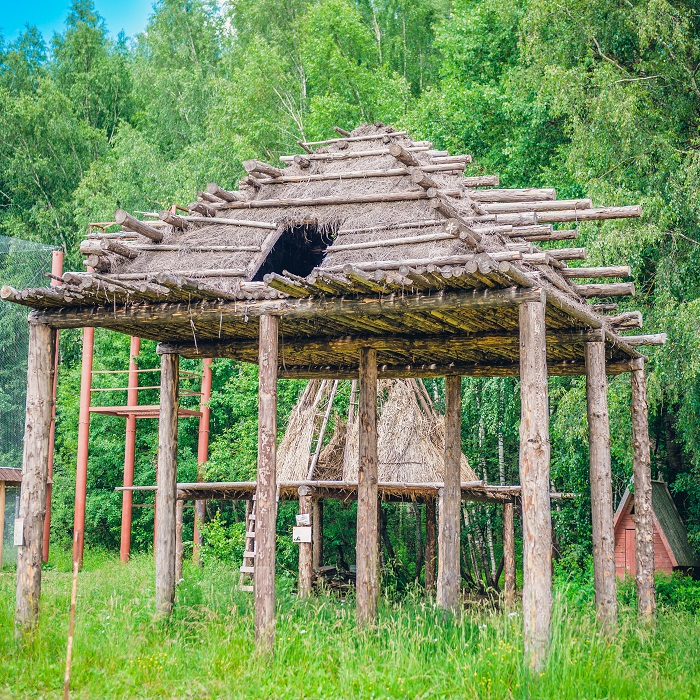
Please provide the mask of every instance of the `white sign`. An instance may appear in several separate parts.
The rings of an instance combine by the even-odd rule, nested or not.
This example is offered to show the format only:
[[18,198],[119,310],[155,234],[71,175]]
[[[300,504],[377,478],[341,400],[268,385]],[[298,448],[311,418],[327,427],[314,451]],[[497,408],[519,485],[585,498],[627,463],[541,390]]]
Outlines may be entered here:
[[296,525],[300,527],[303,526],[311,526],[311,515],[308,513],[304,514],[300,514],[296,515]]
[[24,518],[19,518],[14,520],[14,546],[24,546]]
[[293,527],[293,543],[312,543],[312,528],[307,526],[301,527]]

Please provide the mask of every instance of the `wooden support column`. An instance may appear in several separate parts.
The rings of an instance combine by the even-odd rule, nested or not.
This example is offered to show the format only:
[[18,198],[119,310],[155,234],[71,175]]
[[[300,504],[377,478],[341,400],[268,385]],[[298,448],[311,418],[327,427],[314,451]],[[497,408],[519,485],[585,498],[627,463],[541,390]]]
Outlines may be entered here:
[[160,615],[170,615],[174,603],[176,579],[176,526],[178,411],[179,357],[175,354],[163,354],[161,358],[161,380],[157,471],[156,515],[156,612]]
[[436,581],[435,570],[437,554],[437,535],[436,502],[434,498],[427,498],[425,505],[426,529],[425,562],[425,588],[428,593],[434,593],[436,586]]
[[648,410],[646,392],[646,376],[643,358],[633,360],[631,373],[632,395],[633,461],[634,477],[634,497],[636,548],[636,575],[638,614],[642,619],[650,621],[654,618],[656,607],[654,572],[654,535],[653,530],[650,446],[648,424]]
[[587,407],[589,434],[590,482],[591,496],[595,599],[597,620],[601,627],[609,631],[617,624],[617,597],[614,552],[614,541],[609,419],[607,399],[607,382],[605,362],[605,342],[591,342],[584,345],[586,372]]
[[548,380],[546,354],[546,328],[544,303],[530,302],[520,305],[520,363],[521,397],[520,450],[519,467],[521,486],[523,541],[523,593],[524,654],[527,666],[534,671],[540,671],[545,667],[550,635],[552,602],[551,541],[549,413],[548,406]]
[[[308,543],[302,542],[299,545],[299,574],[298,593],[299,597],[307,597],[311,595],[313,579],[313,555],[312,551],[313,545],[312,541]],[[311,516],[312,508],[312,504],[311,489],[307,486],[300,486],[298,489],[299,505],[299,514]]]
[[444,458],[444,481],[439,518],[437,602],[444,610],[456,613],[460,610],[461,575],[460,570],[460,522],[461,500],[460,475],[461,447],[461,376],[446,377],[445,449]]
[[312,506],[312,563],[314,569],[323,566],[323,500],[314,498]]
[[[197,481],[205,481],[204,465],[209,459],[210,411],[209,402],[211,397],[212,383],[212,358],[205,358],[202,362],[202,374],[199,430],[198,439],[198,462]],[[197,500],[195,504],[195,512],[193,538],[193,561],[199,564],[199,552],[202,542],[201,526],[204,522],[206,510],[206,500]]]
[[175,578],[176,584],[182,579],[183,567],[183,526],[184,504],[184,500],[176,500],[176,516],[175,520],[176,524],[176,540],[175,563]]
[[0,481],[0,570],[2,569],[3,557],[4,533],[5,514],[6,502],[6,484],[4,481]]
[[505,606],[509,608],[513,606],[515,601],[516,579],[515,544],[514,521],[514,503],[504,503],[503,508],[503,554],[504,576],[504,600]]
[[274,316],[262,316],[260,320],[259,341],[259,415],[256,508],[256,551],[254,573],[256,643],[261,650],[271,652],[274,646],[275,628],[275,586],[277,497],[276,488],[277,403],[278,335],[278,318]]
[[43,536],[47,486],[52,405],[52,394],[55,333],[48,325],[29,322],[29,347],[27,381],[26,415],[19,520],[20,534],[23,543],[18,547],[15,622],[16,637],[21,637],[35,628],[38,618],[41,583]]
[[378,559],[379,541],[378,518],[378,468],[377,445],[377,376],[376,349],[362,348],[360,352],[359,381],[359,458],[356,559],[357,570],[356,579],[357,609],[357,618],[360,625],[372,624],[376,617],[378,594]]
[[[133,491],[126,489],[122,493],[122,510],[120,548],[120,562],[125,563],[129,562],[131,541],[133,502]],[[124,487],[133,486],[135,459],[135,448],[137,419],[133,413],[126,416],[124,472]],[[138,405],[138,357],[140,350],[140,338],[131,336],[130,349],[127,397],[127,407],[132,407]]]

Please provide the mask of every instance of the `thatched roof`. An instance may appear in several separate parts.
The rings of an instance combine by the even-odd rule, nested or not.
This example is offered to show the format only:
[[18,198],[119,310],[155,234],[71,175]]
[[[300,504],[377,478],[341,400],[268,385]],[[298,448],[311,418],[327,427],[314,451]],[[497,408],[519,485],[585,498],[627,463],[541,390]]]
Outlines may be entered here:
[[[346,337],[376,340],[381,377],[434,376],[447,373],[518,374],[518,304],[526,298],[546,301],[551,374],[581,373],[584,342],[606,340],[609,372],[627,371],[629,360],[640,356],[634,346],[664,342],[660,336],[621,337],[620,331],[642,325],[638,312],[609,316],[614,298],[634,293],[632,283],[578,284],[580,280],[626,277],[628,267],[572,268],[568,262],[585,258],[584,248],[538,249],[537,241],[573,241],[577,222],[640,216],[640,206],[594,208],[589,199],[557,200],[553,188],[501,189],[497,176],[464,176],[470,155],[450,155],[382,124],[360,126],[346,137],[305,145],[305,153],[284,157],[280,168],[255,161],[245,162],[250,174],[234,190],[211,185],[188,208],[141,219],[118,211],[123,230],[114,232],[109,223],[94,224],[81,249],[96,272],[64,274],[62,287],[28,290],[2,289],[3,298],[41,310],[41,318],[57,327],[101,326],[168,343],[168,350],[189,357],[219,356],[257,362],[257,325],[249,321],[267,312],[279,316],[282,337],[281,376],[356,376],[359,345]],[[449,297],[448,308],[437,308],[435,300]]]

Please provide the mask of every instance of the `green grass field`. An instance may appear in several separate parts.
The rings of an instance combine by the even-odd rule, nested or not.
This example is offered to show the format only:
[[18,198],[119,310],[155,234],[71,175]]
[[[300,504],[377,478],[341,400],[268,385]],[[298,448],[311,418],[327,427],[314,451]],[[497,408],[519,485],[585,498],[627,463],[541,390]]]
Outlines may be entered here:
[[[72,698],[363,698],[591,698],[700,698],[700,641],[697,615],[661,608],[656,629],[639,629],[632,610],[623,606],[619,634],[610,640],[596,634],[591,606],[573,603],[560,590],[557,594],[551,659],[546,673],[529,678],[522,667],[521,615],[481,609],[466,612],[461,621],[443,621],[440,613],[420,595],[406,596],[399,602],[383,602],[376,629],[359,631],[354,623],[354,601],[323,595],[308,602],[298,602],[290,592],[280,589],[275,657],[256,656],[254,649],[251,596],[235,590],[236,572],[226,568],[188,569],[178,589],[176,613],[168,625],[153,620],[153,559],[141,555],[125,567],[105,555],[91,554],[80,577],[73,668]],[[71,581],[67,561],[45,572],[39,634],[23,648],[13,640],[14,571],[0,572],[0,696],[9,698],[61,698]]]

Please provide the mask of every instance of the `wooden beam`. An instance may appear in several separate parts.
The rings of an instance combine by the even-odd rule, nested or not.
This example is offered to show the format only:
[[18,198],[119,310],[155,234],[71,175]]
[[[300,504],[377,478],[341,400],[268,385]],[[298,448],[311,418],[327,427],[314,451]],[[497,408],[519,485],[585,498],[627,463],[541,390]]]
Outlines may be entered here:
[[593,284],[575,285],[575,289],[579,295],[585,298],[597,297],[626,296],[634,296],[635,292],[635,288],[634,283],[627,283]]
[[565,278],[610,278],[627,277],[631,275],[631,270],[630,266],[624,265],[619,266],[595,267],[570,268],[562,270],[561,273]]
[[512,608],[515,602],[516,580],[515,544],[514,521],[514,504],[510,503],[503,503],[503,549],[504,571],[504,602],[506,607]]
[[250,160],[243,161],[242,165],[248,174],[255,173],[260,173],[274,178],[283,175],[281,170],[261,161],[252,159]]
[[16,525],[20,531],[14,535],[23,541],[17,551],[17,573],[15,619],[15,635],[19,639],[33,632],[38,622],[39,606],[41,590],[43,532],[46,501],[46,486],[48,478],[55,343],[55,334],[49,326],[30,322],[27,379],[26,412],[19,519]]
[[6,502],[6,485],[4,481],[0,481],[0,571],[2,570],[3,556],[4,534],[5,508]]
[[169,353],[161,355],[161,378],[157,465],[158,483],[156,498],[155,526],[156,530],[155,546],[156,570],[156,614],[168,617],[172,612],[175,595],[176,577],[176,526],[178,413],[179,355]]
[[589,436],[589,446],[594,578],[596,609],[598,623],[607,632],[611,632],[617,624],[617,598],[614,543],[609,419],[607,397],[607,384],[605,366],[605,343],[592,343],[585,346],[587,405]]
[[550,461],[548,383],[545,335],[546,331],[544,305],[540,303],[527,303],[520,306],[520,361],[521,393],[520,454],[519,464],[521,488],[523,543],[523,598],[524,652],[527,666],[535,672],[543,671],[546,661],[550,636],[552,601],[551,540],[551,516],[549,487]]
[[444,463],[444,487],[441,491],[439,517],[437,603],[446,611],[457,615],[461,611],[460,570],[460,518],[461,502],[460,479],[461,445],[461,376],[451,376],[446,378],[445,440]]
[[633,361],[631,375],[634,490],[635,526],[635,552],[637,599],[637,608],[639,617],[646,622],[652,621],[656,611],[656,602],[654,572],[654,529],[653,520],[650,451],[646,381],[646,376],[643,358]]
[[115,212],[115,219],[116,223],[125,227],[129,230],[140,234],[157,243],[161,242],[164,235],[162,231],[148,224],[137,219],[124,210],[120,209]]
[[665,344],[667,340],[667,333],[661,333],[659,334],[655,334],[632,336],[622,336],[622,339],[628,344],[633,347],[642,346],[660,346]]
[[567,211],[573,209],[589,210],[592,204],[590,199],[568,200],[551,200],[551,199],[528,201],[523,201],[519,199],[513,201],[493,201],[489,203],[484,202],[484,209],[487,214],[527,212],[535,212],[539,214],[540,212]]
[[314,498],[312,508],[312,546],[313,568],[320,568],[323,564],[323,501],[318,498]]
[[275,577],[276,555],[277,488],[276,483],[277,403],[278,329],[278,318],[264,314],[260,319],[259,342],[259,409],[257,481],[255,511],[256,515],[256,552],[254,578],[255,596],[255,630],[257,647],[264,652],[271,652],[274,646],[275,632]]
[[[473,199],[482,203],[532,203],[543,201],[555,201],[556,195],[556,190],[549,188],[517,188],[507,189],[490,189],[469,191],[468,196]],[[505,209],[502,211],[520,211],[520,209]],[[568,201],[566,200],[559,200],[562,202]],[[490,210],[490,206],[485,207]]]
[[641,216],[642,212],[641,206],[636,205],[632,206],[593,208],[592,209],[580,210],[538,212],[536,218],[540,223],[553,222],[566,222],[597,221],[610,219],[633,218],[637,218]]
[[175,578],[176,584],[182,579],[183,569],[183,526],[184,504],[183,500],[178,499],[176,502],[176,514],[175,518],[176,528],[175,565]]
[[[298,589],[298,596],[301,598],[308,597],[312,594],[313,572],[313,561],[312,542],[299,542],[299,555],[298,568],[299,572]],[[298,490],[299,504],[299,515],[308,515],[311,519],[312,509],[312,491],[310,487],[306,486],[300,486]]]
[[378,518],[378,485],[377,428],[377,377],[376,350],[369,348],[363,348],[360,355],[359,372],[359,456],[356,557],[357,571],[356,579],[357,613],[358,625],[365,626],[373,623],[376,618],[379,591],[378,574],[378,553],[379,545]]
[[[370,157],[380,156],[389,154],[389,148],[384,147],[360,151],[337,152],[331,153],[312,153],[305,156],[310,160],[343,160],[351,158]],[[405,150],[409,152],[421,152],[426,153],[430,151],[430,147],[426,146],[408,146]],[[291,155],[280,156],[280,160],[285,163],[293,162],[295,156]]]
[[167,326],[185,322],[189,326],[189,319],[196,317],[201,324],[240,321],[265,315],[282,317],[286,319],[301,318],[322,320],[329,315],[352,315],[376,316],[393,312],[412,312],[444,310],[498,308],[516,306],[524,302],[544,298],[541,288],[522,289],[514,287],[506,289],[495,289],[454,292],[434,292],[430,295],[414,295],[405,297],[394,295],[356,299],[281,299],[238,302],[145,304],[117,307],[106,306],[86,309],[75,308],[58,311],[34,311],[31,316],[39,322],[46,323],[55,328],[100,327],[119,328],[120,324],[134,325],[143,324]]
[[306,146],[317,146],[337,143],[343,141],[349,142],[354,142],[378,139],[383,139],[387,137],[395,137],[404,136],[408,133],[404,131],[382,132],[373,134],[352,137],[349,132],[342,130],[338,127],[333,127],[338,131],[343,134],[343,138],[335,138],[318,141],[306,141],[304,142]]
[[[278,177],[266,179],[262,181],[265,185],[309,182],[314,181],[325,181],[355,179],[363,179],[379,177],[398,177],[410,175],[409,168],[393,168],[365,170],[358,170],[321,173],[311,173],[299,175],[291,175],[283,174]],[[428,173],[439,172],[458,173],[464,170],[464,164],[435,164],[431,165],[421,165],[421,170]],[[462,185],[474,187],[494,184],[494,178],[465,178],[459,181]],[[308,162],[308,158],[298,157]]]
[[433,497],[426,500],[425,506],[426,532],[425,559],[425,572],[424,583],[426,591],[431,594],[435,592],[436,588],[436,578],[437,540],[437,532],[436,501]]

